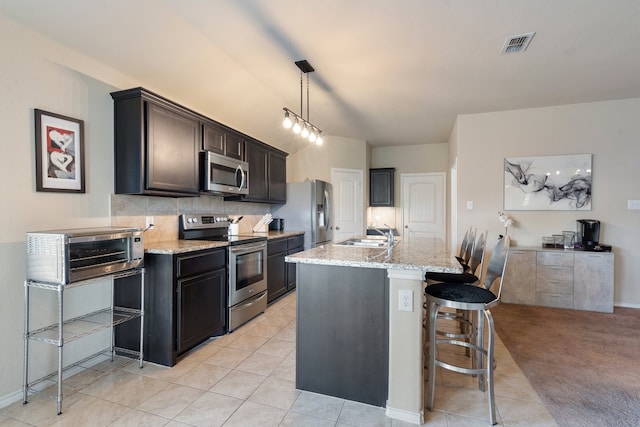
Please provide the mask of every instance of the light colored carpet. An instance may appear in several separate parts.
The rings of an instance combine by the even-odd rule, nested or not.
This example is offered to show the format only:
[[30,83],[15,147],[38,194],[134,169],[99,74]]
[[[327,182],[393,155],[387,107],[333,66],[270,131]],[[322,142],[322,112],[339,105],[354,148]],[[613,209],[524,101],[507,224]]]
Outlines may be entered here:
[[503,303],[493,309],[497,333],[522,371],[528,379],[559,426],[640,426],[640,309],[618,308],[611,314],[509,304]]

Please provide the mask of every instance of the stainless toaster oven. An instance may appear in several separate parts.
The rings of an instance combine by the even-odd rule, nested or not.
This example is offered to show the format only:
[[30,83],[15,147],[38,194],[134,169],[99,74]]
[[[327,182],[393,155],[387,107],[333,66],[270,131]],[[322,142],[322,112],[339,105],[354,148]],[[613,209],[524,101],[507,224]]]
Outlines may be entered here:
[[67,284],[142,267],[144,258],[143,230],[136,228],[125,228],[104,227],[100,228],[69,229],[34,232],[28,232],[26,238],[26,272],[27,280],[56,284]]

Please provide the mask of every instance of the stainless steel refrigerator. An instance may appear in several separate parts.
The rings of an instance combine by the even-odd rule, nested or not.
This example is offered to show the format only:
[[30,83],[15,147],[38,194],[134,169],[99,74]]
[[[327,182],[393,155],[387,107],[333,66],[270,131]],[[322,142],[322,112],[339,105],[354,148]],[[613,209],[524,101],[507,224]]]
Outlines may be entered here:
[[333,241],[332,204],[332,184],[319,180],[308,180],[303,182],[287,183],[287,203],[279,208],[274,209],[272,213],[274,217],[283,218],[285,230],[292,231],[304,231],[304,250]]

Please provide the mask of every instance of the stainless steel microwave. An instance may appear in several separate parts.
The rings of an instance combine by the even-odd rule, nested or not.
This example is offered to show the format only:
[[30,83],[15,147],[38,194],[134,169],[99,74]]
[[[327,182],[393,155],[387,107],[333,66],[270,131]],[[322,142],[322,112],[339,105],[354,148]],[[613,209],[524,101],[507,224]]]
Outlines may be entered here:
[[143,231],[138,228],[124,228],[105,227],[99,228],[72,229],[34,232],[28,232],[26,238],[26,274],[28,280],[62,285],[142,267],[144,260],[144,254]]
[[249,193],[249,176],[248,163],[243,161],[227,157],[208,151],[201,152],[202,166],[202,191],[220,194],[224,194],[245,195]]

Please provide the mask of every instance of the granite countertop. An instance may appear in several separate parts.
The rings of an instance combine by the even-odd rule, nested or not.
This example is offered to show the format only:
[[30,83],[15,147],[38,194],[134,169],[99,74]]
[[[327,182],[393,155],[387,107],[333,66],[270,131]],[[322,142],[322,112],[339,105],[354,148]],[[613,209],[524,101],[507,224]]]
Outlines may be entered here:
[[145,250],[146,253],[157,254],[176,254],[223,247],[227,247],[227,242],[223,242],[199,240],[170,240],[172,241],[153,242],[148,244]]
[[300,263],[354,267],[408,270],[418,270],[434,272],[461,273],[462,269],[459,263],[441,239],[425,239],[415,242],[405,242],[397,240],[391,252],[386,248],[377,248],[338,246],[332,243],[287,256],[285,260],[291,263]]
[[273,239],[287,237],[304,234],[304,231],[275,231],[271,230],[266,233],[253,233],[253,235],[262,235],[267,237],[267,239]]
[[[174,254],[185,253],[202,250],[218,248],[227,246],[227,242],[223,241],[189,240],[168,240],[170,241],[152,242],[146,244],[145,252],[152,254]],[[270,231],[266,233],[253,233],[254,236],[262,236],[268,239],[273,239],[287,237],[303,234],[305,233],[302,231]]]

